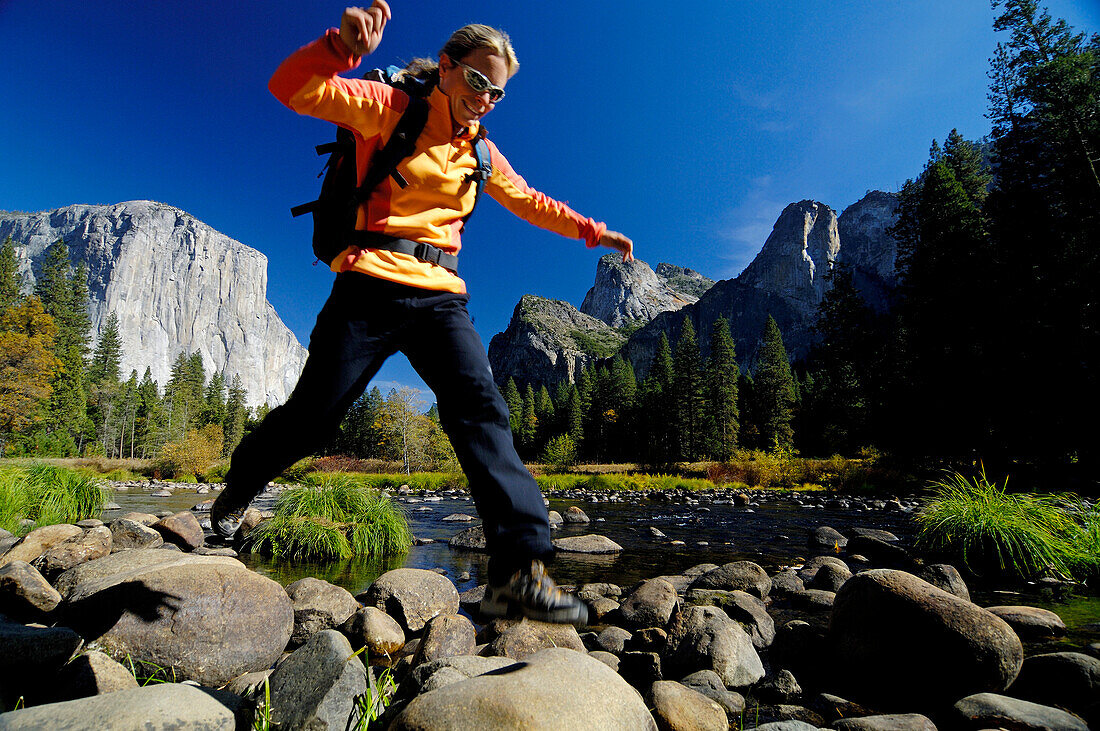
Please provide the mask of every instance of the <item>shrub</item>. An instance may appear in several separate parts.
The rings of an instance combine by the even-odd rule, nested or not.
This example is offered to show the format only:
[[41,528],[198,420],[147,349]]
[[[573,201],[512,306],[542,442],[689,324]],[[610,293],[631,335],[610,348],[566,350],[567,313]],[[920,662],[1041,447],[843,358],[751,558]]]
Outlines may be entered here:
[[251,550],[286,558],[310,560],[385,555],[407,552],[411,542],[411,534],[400,506],[379,492],[346,475],[325,474],[309,477],[313,483],[285,490],[277,500],[274,518],[262,523],[247,536],[246,546]]
[[299,484],[303,482],[308,474],[314,471],[314,459],[307,457],[296,462],[282,472],[277,480],[280,482]]
[[1088,512],[1075,514],[1062,508],[1059,503],[1077,503],[1075,496],[1064,494],[1011,494],[1006,492],[1007,478],[1001,486],[989,482],[983,466],[976,477],[968,478],[955,471],[931,485],[936,488],[933,500],[917,517],[919,528],[917,547],[952,554],[976,574],[990,572],[1027,578],[1053,573],[1065,577],[1081,577],[1097,570],[1100,565],[1099,522],[1095,507]]
[[202,475],[221,458],[224,440],[222,427],[218,424],[208,424],[197,430],[189,430],[182,441],[165,443],[156,460],[156,469],[163,477],[177,477],[184,474],[193,475]]
[[549,467],[551,471],[563,472],[576,463],[577,455],[577,443],[569,434],[563,434],[552,438],[548,441],[540,460]]
[[[28,528],[60,523],[72,523],[100,515],[108,495],[102,481],[90,475],[73,470],[34,462],[28,467],[7,467],[0,470],[0,526],[15,534],[26,533]],[[24,526],[26,520],[33,521],[34,526]]]

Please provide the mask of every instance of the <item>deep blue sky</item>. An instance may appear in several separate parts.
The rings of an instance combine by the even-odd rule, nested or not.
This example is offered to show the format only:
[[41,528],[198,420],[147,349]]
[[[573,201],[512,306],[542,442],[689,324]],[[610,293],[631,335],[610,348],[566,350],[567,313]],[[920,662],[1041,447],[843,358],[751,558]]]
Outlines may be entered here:
[[[380,48],[360,69],[436,53],[452,30],[470,21],[497,25],[510,32],[522,66],[505,99],[485,120],[491,137],[530,184],[634,238],[638,259],[689,266],[716,280],[736,275],[756,254],[785,204],[810,197],[841,211],[871,189],[893,190],[920,170],[933,137],[942,140],[953,126],[970,139],[987,135],[986,69],[995,44],[993,12],[984,0],[925,0],[821,2],[574,2],[453,2],[392,0],[393,17]],[[316,197],[320,164],[312,146],[332,138],[330,125],[291,113],[268,94],[265,82],[283,57],[337,23],[344,5],[284,0],[262,3],[225,1],[46,3],[35,0],[1,0],[0,209],[34,211],[74,204],[150,199],[172,204],[269,256],[269,300],[304,345],[333,275],[311,264],[309,221],[289,218],[288,207]],[[484,341],[505,328],[519,296],[529,293],[580,303],[593,280],[598,252],[518,221],[486,197],[464,235],[461,269],[471,292],[470,310]],[[1100,31],[1100,1],[1051,0],[1045,6],[1083,32]],[[388,363],[377,380],[422,385],[401,356]]]

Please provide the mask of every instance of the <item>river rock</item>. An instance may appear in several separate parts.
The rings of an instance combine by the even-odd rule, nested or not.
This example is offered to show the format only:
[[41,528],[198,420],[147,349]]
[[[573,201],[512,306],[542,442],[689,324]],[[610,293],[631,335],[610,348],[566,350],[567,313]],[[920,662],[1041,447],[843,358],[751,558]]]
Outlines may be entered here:
[[148,548],[115,554],[73,568],[58,579],[58,589],[67,600],[61,609],[65,623],[117,659],[129,656],[134,660],[174,669],[179,678],[216,686],[246,672],[267,668],[280,656],[292,633],[294,617],[290,600],[279,584],[245,568],[239,561],[230,558],[197,556]]
[[913,562],[907,551],[894,542],[890,542],[873,536],[857,534],[850,538],[847,548],[848,555],[859,554],[869,558],[878,565],[906,569],[912,566]]
[[759,565],[749,561],[735,561],[707,572],[693,581],[689,588],[694,589],[720,589],[724,591],[744,591],[761,599],[765,598],[771,590],[772,583],[771,578]]
[[789,670],[780,669],[757,682],[752,688],[752,695],[762,702],[782,704],[795,702],[801,698],[802,689],[795,677]]
[[67,627],[36,627],[0,620],[0,681],[6,691],[14,685],[19,686],[40,676],[54,673],[64,665],[81,646],[82,640],[77,633]]
[[599,632],[595,639],[595,644],[597,648],[613,654],[618,654],[624,651],[626,641],[631,638],[632,633],[625,629],[615,626],[610,626]]
[[625,650],[619,657],[619,665],[617,671],[626,682],[635,688],[641,690],[648,689],[653,683],[664,679],[661,656],[655,652]]
[[716,607],[691,606],[685,608],[671,624],[665,658],[673,678],[703,669],[714,669],[727,687],[738,688],[750,686],[764,676],[764,668],[750,638],[740,625]]
[[1005,689],[1017,675],[1023,660],[1023,649],[1019,638],[1003,620],[906,572],[876,568],[853,576],[837,594],[828,633],[838,664],[837,683],[841,690],[885,708],[911,698],[913,688],[920,688],[922,703],[947,702],[977,691]]
[[644,581],[627,597],[623,601],[620,607],[620,613],[624,625],[629,628],[663,627],[667,624],[679,601],[675,588],[668,582],[659,578]]
[[356,597],[363,605],[376,607],[398,621],[407,632],[417,633],[434,617],[441,614],[456,614],[459,607],[458,591],[450,580],[432,571],[422,569],[402,568],[385,572],[363,593]]
[[173,683],[164,683],[68,701],[37,706],[0,715],[0,731],[38,731],[42,729],[139,729],[151,731],[231,731],[238,727],[233,710],[214,698],[211,693],[190,685]]
[[808,547],[811,553],[820,554],[830,554],[837,553],[847,545],[848,539],[842,534],[834,528],[827,526],[820,526],[811,530],[808,542]]
[[131,511],[117,516],[114,520],[132,520],[147,526],[151,526],[160,520],[157,516],[150,513],[135,511]]
[[852,575],[851,571],[845,566],[839,567],[832,564],[825,564],[818,569],[807,585],[807,589],[828,591],[835,593]]
[[817,725],[794,719],[789,719],[785,720],[768,722],[754,727],[755,731],[818,731],[819,727]]
[[548,521],[551,528],[559,528],[564,522],[564,517],[557,511],[551,509],[548,513]]
[[769,658],[773,668],[787,668],[797,677],[803,678],[806,682],[816,682],[824,675],[828,654],[828,648],[825,636],[819,629],[802,620],[790,620],[777,630],[775,639],[769,649]]
[[810,708],[822,716],[827,723],[833,723],[841,719],[849,719],[873,715],[873,712],[856,703],[829,693],[818,693],[809,704]]
[[277,723],[279,729],[309,729],[313,731],[345,731],[353,714],[355,696],[365,692],[368,686],[366,670],[358,657],[353,657],[353,651],[346,637],[334,630],[322,630],[311,636],[308,641],[280,663],[270,677],[272,720]]
[[348,638],[355,650],[365,646],[370,657],[395,656],[405,644],[404,633],[399,623],[375,607],[366,607],[358,610],[347,619],[340,629]]
[[1067,629],[1063,621],[1055,612],[1037,607],[1023,606],[993,606],[986,609],[1005,621],[1023,640],[1037,640],[1063,636]]
[[955,719],[961,729],[984,729],[999,728],[1020,731],[1030,730],[1087,731],[1089,726],[1078,717],[1060,709],[993,693],[985,692],[964,697],[954,705]]
[[585,654],[561,648],[551,648],[532,655],[523,663],[438,688],[415,697],[394,720],[389,731],[431,731],[477,729],[524,729],[529,731],[590,728],[654,730],[656,725],[640,695],[609,667]]
[[56,682],[52,684],[53,700],[58,701],[68,700],[132,689],[139,687],[138,683],[133,674],[125,667],[102,652],[91,650],[74,658],[58,673]]
[[622,546],[602,535],[590,534],[588,535],[576,536],[553,539],[552,543],[558,551],[570,553],[597,554],[610,554],[622,552]]
[[32,565],[23,561],[12,561],[0,568],[0,612],[8,614],[15,618],[32,618],[43,612],[50,612],[57,607],[61,600],[61,596]]
[[1012,696],[1042,704],[1062,707],[1080,715],[1095,727],[1100,727],[1100,659],[1076,652],[1056,652],[1031,656],[1025,659],[1018,677],[1008,690]]
[[971,601],[968,588],[959,571],[952,564],[928,564],[922,568],[917,575],[924,580],[939,588],[967,601]]
[[817,571],[824,565],[831,565],[842,570],[850,570],[844,561],[837,557],[832,555],[819,555],[811,558],[803,564],[802,568],[798,570],[798,575],[807,586],[816,575]]
[[455,656],[463,656],[475,654],[476,642],[476,631],[470,621],[464,615],[438,615],[428,622],[419,643],[413,665]]
[[484,531],[483,527],[479,525],[465,529],[451,538],[448,543],[450,547],[456,549],[483,552],[487,552]]
[[894,714],[872,715],[856,718],[845,718],[835,721],[830,727],[839,731],[937,731],[936,725],[925,715],[913,713],[906,714]]
[[653,709],[653,715],[659,729],[663,731],[728,731],[729,724],[725,711],[721,706],[695,690],[673,681],[659,681],[652,684],[647,694],[647,702]]
[[569,506],[563,515],[564,522],[568,524],[586,524],[591,522],[589,516],[580,508],[576,506]]
[[0,558],[0,567],[15,561],[24,561],[30,564],[49,549],[58,544],[83,534],[83,529],[71,524],[56,524],[35,529],[19,540]]
[[523,618],[518,620],[504,619],[493,620],[485,629],[485,639],[489,640],[483,654],[490,656],[502,656],[518,660],[522,660],[546,648],[559,647],[575,650],[582,653],[587,651],[575,628],[567,624],[551,624]]
[[712,670],[703,670],[691,674],[681,679],[680,683],[702,694],[721,706],[730,720],[740,722],[740,714],[744,711],[746,703],[744,697],[739,693],[727,690],[718,675]]
[[34,561],[34,565],[46,577],[55,577],[61,573],[82,563],[104,557],[111,553],[112,543],[112,533],[108,528],[100,526],[85,530],[81,536],[76,536],[49,549]]
[[774,621],[768,613],[763,601],[743,591],[724,591],[692,589],[686,598],[696,604],[719,606],[733,619],[741,623],[752,639],[754,647],[760,650],[767,648],[775,638],[775,630]]
[[[408,677],[415,689],[416,693],[427,692],[429,685],[440,672],[447,671],[447,677],[453,680],[462,680],[514,665],[515,661],[509,658],[499,657],[485,657],[470,655],[465,655],[439,659],[419,665],[413,668]],[[444,683],[439,682],[434,685],[441,688]]]
[[[163,544],[164,540],[161,534],[140,521],[127,518],[120,518],[111,522],[108,526],[112,534],[112,551],[117,552],[130,549],[155,548]],[[153,516],[149,516],[154,518],[154,523],[157,519]]]
[[292,646],[302,645],[310,636],[322,630],[336,628],[345,622],[359,610],[359,604],[349,591],[325,581],[311,577],[307,577],[292,583],[286,587],[286,592],[291,601],[294,613],[294,628],[291,639]]
[[821,612],[831,610],[834,605],[836,593],[821,589],[804,589],[806,590],[793,592],[786,597],[787,602],[793,607],[805,610]]
[[165,541],[177,546],[185,551],[190,551],[202,545],[204,541],[204,532],[196,516],[191,511],[182,511],[164,518],[150,526],[159,533]]
[[771,585],[769,596],[777,599],[781,599],[794,592],[802,591],[806,588],[803,581],[794,570],[785,570],[777,573],[771,577]]

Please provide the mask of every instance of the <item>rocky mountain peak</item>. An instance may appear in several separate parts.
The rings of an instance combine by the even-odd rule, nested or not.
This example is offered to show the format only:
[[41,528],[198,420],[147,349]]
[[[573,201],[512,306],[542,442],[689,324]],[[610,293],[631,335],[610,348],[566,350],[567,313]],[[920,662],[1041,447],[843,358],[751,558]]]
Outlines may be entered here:
[[837,217],[834,210],[818,201],[804,200],[788,205],[781,213],[760,252],[737,278],[740,283],[814,306],[821,300],[827,288],[826,276],[841,249]]
[[667,264],[659,264],[657,273],[645,262],[637,259],[623,263],[620,254],[603,255],[598,261],[594,285],[585,296],[580,311],[615,327],[632,324],[644,324],[661,312],[674,311],[694,302],[714,282],[691,270]]

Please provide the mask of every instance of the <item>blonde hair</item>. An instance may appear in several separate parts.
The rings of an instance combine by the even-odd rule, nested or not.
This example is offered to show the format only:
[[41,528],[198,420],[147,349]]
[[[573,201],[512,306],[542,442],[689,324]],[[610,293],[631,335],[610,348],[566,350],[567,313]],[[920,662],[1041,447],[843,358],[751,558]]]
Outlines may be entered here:
[[[519,63],[508,35],[502,30],[483,24],[469,24],[455,31],[440,50],[439,55],[446,55],[454,61],[462,61],[471,53],[482,48],[491,49],[495,54],[504,58],[507,64],[509,78],[518,71]],[[438,61],[425,58],[414,58],[398,76],[404,75],[432,83],[438,83]]]

